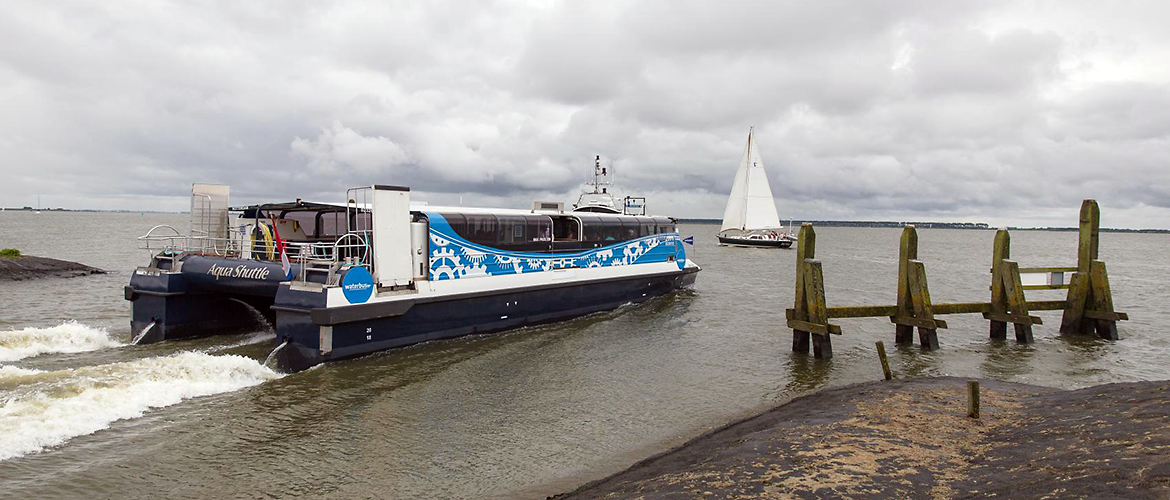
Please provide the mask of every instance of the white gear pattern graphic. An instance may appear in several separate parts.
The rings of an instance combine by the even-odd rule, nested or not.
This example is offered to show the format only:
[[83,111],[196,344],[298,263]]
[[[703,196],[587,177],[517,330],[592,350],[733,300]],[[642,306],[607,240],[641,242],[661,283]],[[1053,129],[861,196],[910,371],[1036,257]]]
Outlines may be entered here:
[[430,279],[437,281],[487,276],[495,276],[549,271],[554,269],[610,267],[655,262],[666,262],[670,256],[676,256],[675,245],[664,245],[677,239],[677,234],[656,234],[609,246],[568,255],[545,256],[522,252],[509,252],[471,243],[455,235],[443,233],[432,226],[429,236],[432,251],[430,257]]

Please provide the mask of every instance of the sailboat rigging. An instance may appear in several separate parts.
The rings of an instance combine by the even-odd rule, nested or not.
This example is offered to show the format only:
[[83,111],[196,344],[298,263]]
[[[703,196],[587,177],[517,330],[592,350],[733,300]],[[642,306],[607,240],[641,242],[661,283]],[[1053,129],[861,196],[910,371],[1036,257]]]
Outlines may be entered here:
[[722,225],[718,237],[720,244],[726,245],[789,248],[794,240],[792,236],[783,231],[762,159],[755,139],[753,126],[749,131],[747,145],[735,175],[731,193],[726,206]]

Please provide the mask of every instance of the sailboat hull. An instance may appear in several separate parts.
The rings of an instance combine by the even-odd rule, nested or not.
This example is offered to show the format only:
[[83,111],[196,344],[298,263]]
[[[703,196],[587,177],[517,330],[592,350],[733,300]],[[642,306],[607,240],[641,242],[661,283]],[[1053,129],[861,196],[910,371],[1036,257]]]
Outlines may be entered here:
[[792,244],[792,240],[783,238],[775,239],[752,239],[732,237],[720,235],[717,237],[721,245],[728,245],[750,247],[785,248],[790,248]]

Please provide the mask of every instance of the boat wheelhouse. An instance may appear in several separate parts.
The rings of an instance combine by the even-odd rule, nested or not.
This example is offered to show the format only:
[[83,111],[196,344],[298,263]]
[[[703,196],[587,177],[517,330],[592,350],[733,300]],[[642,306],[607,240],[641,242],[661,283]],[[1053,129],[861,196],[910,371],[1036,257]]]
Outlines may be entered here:
[[278,347],[273,356],[281,370],[298,370],[323,362],[420,342],[562,320],[652,298],[692,284],[700,267],[687,259],[674,218],[581,210],[563,211],[563,204],[536,202],[531,210],[438,207],[411,204],[409,188],[377,185],[349,190],[344,204],[297,201],[227,208],[228,187],[198,184],[192,189],[192,227],[187,236],[168,226],[158,226],[142,238],[151,253],[150,265],[136,269],[125,295],[133,304],[132,332],[135,344],[217,333],[251,326],[257,310],[275,324]]

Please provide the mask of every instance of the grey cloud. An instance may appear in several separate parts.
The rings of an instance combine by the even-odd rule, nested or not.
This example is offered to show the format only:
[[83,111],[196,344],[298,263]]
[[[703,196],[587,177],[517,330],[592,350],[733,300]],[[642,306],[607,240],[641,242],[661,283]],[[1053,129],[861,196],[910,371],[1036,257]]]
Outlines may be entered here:
[[749,126],[756,126],[781,213],[803,218],[942,218],[1019,224],[1076,206],[1081,197],[1094,196],[1131,217],[1113,225],[1166,225],[1170,181],[1170,76],[1148,63],[1170,53],[1170,40],[1152,20],[1156,2],[1105,9],[1088,2],[1048,6],[1003,1],[954,4],[925,0],[882,2],[735,1],[550,2],[532,7],[515,3],[303,2],[159,2],[137,6],[16,0],[0,19],[0,164],[0,205],[24,205],[37,192],[87,208],[184,209],[187,186],[196,181],[229,182],[239,202],[291,197],[337,200],[348,186],[377,182],[411,185],[419,197],[447,203],[526,205],[531,198],[573,198],[596,153],[615,168],[622,192],[652,195],[651,207],[682,217],[719,217]]

